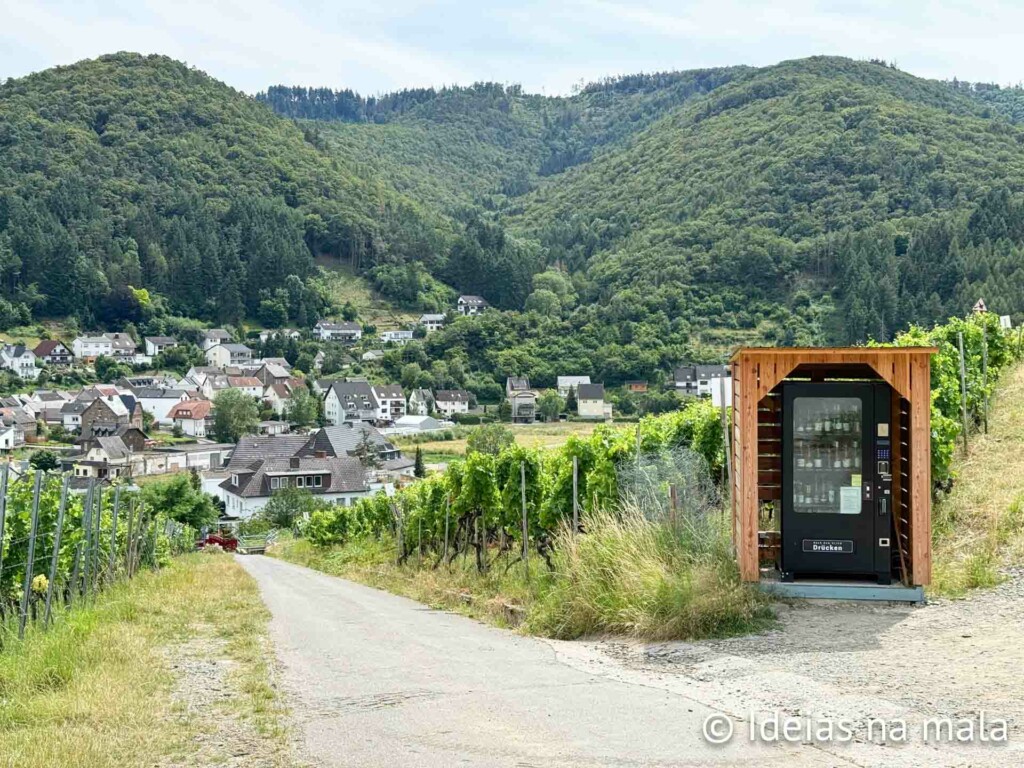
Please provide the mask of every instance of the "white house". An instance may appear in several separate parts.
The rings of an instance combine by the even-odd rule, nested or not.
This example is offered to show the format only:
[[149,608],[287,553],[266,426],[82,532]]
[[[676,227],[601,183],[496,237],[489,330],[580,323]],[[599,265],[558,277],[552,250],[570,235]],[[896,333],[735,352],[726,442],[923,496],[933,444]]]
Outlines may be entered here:
[[435,394],[435,409],[440,413],[449,418],[456,414],[461,414],[468,413],[470,405],[471,396],[469,392],[465,390],[438,390]]
[[590,384],[591,380],[589,376],[557,376],[556,388],[559,395],[563,398],[568,396],[570,389],[578,390],[581,385],[586,384]]
[[223,329],[210,329],[203,332],[202,339],[202,349],[205,351],[219,345],[231,342],[233,337],[230,333]]
[[408,398],[407,411],[407,415],[429,415],[434,408],[435,402],[434,397],[430,389],[413,389]]
[[150,336],[144,338],[145,346],[145,352],[147,356],[153,357],[169,349],[176,347],[179,344],[175,338],[167,336]]
[[603,384],[581,384],[577,390],[577,411],[580,418],[593,419],[606,419],[611,418],[611,404],[605,402]]
[[8,452],[13,450],[18,447],[17,436],[17,428],[13,425],[6,426],[0,425],[0,451]]
[[359,323],[352,321],[333,322],[322,320],[313,327],[313,336],[321,341],[334,341],[353,342],[362,338],[362,328]]
[[377,418],[382,421],[393,422],[406,415],[406,398],[401,386],[396,384],[373,386],[372,391],[378,406]]
[[144,411],[148,412],[154,419],[155,423],[162,425],[169,425],[173,422],[170,413],[175,406],[188,399],[188,393],[183,389],[169,389],[150,387],[138,387],[132,389],[132,393],[141,405]]
[[725,378],[726,402],[730,402],[731,394],[731,379],[729,365],[716,365],[686,364],[677,368],[674,373],[674,382],[676,390],[683,394],[714,398],[716,405],[720,398],[721,380]]
[[289,340],[298,340],[301,336],[300,332],[296,329],[284,328],[282,329],[268,329],[262,330],[259,334],[260,341],[264,343],[270,339],[276,337]]
[[169,417],[173,423],[181,428],[184,434],[195,437],[205,437],[207,433],[207,428],[212,412],[212,403],[207,400],[186,400],[177,404],[170,412]]
[[288,406],[291,401],[293,389],[291,384],[287,382],[275,382],[265,386],[262,396],[262,401],[271,408],[274,413],[280,416],[284,414]]
[[39,369],[36,365],[36,356],[33,351],[20,344],[18,345],[4,345],[0,350],[0,366],[11,371],[24,380],[35,380],[39,374]]
[[137,356],[137,345],[130,335],[126,333],[115,332],[103,334],[106,338],[110,339],[111,345],[111,353],[113,357],[121,360],[130,361]]
[[375,396],[373,388],[365,381],[333,381],[324,394],[324,417],[329,424],[338,425],[346,421],[365,421],[372,422],[378,419],[381,407]]
[[383,342],[403,345],[413,340],[414,336],[412,330],[389,330],[381,332],[380,337]]
[[250,362],[252,358],[252,350],[243,344],[229,342],[210,347],[205,354],[209,365],[221,368],[232,366],[240,367]]
[[85,401],[78,400],[74,400],[64,404],[61,408],[61,424],[65,431],[73,433],[79,432],[81,428],[81,416],[90,403]]
[[444,327],[446,318],[445,314],[433,313],[428,313],[420,316],[418,321],[425,329],[428,334],[440,330]]
[[379,360],[383,358],[385,354],[383,350],[376,349],[372,350],[368,350],[361,355],[361,361],[366,362],[371,362]]
[[228,376],[228,386],[232,389],[237,389],[250,396],[257,398],[262,398],[264,393],[264,383],[258,378],[250,376]]
[[232,469],[230,475],[219,486],[224,498],[227,514],[247,519],[255,515],[267,504],[274,492],[291,487],[306,489],[320,500],[351,507],[355,500],[369,495],[385,486],[371,482],[359,459],[344,457],[307,457],[293,456],[284,458],[268,458],[248,466]]
[[456,309],[458,313],[463,316],[471,316],[476,315],[484,311],[490,304],[480,296],[470,295],[463,295],[458,297]]
[[113,356],[113,343],[110,338],[104,335],[97,335],[95,336],[81,336],[74,339],[72,343],[72,350],[75,357],[78,358],[93,359],[100,356],[105,356],[109,357]]

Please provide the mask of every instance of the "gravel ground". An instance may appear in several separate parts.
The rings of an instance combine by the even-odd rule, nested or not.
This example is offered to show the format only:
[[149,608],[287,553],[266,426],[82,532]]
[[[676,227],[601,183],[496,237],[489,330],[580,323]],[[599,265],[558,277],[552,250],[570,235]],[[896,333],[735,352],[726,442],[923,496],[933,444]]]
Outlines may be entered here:
[[252,723],[238,716],[231,706],[232,701],[243,695],[231,673],[237,664],[227,657],[225,640],[213,635],[213,628],[200,626],[189,641],[167,648],[168,663],[176,678],[172,699],[182,722],[197,723],[201,729],[183,761],[163,763],[163,768],[180,768],[202,766],[233,768],[278,768],[282,763],[277,749],[272,748],[269,739],[258,732]]
[[[856,737],[848,744],[817,743],[840,764],[891,766],[1024,766],[1024,567],[1007,571],[1007,579],[998,587],[959,601],[939,600],[922,607],[834,602],[803,602],[781,608],[781,627],[761,635],[706,642],[647,644],[607,641],[554,644],[562,660],[577,667],[678,692],[729,713],[744,736],[752,718],[763,721],[771,712],[815,722],[826,718],[850,720]],[[981,711],[1008,724],[1008,744],[924,744],[920,727],[928,717],[978,718]],[[865,739],[869,718],[902,719],[909,725],[906,743],[882,745]]]

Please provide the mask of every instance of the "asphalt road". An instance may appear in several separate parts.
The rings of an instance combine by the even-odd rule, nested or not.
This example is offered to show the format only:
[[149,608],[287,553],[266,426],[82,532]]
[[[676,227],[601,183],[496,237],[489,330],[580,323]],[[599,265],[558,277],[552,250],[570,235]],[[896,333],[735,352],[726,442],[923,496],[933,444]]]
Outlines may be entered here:
[[484,766],[689,765],[826,766],[846,763],[813,747],[752,744],[740,737],[724,748],[707,744],[702,736],[702,725],[709,715],[724,714],[735,720],[737,713],[724,713],[687,696],[687,692],[659,689],[655,675],[624,680],[602,674],[598,664],[576,664],[555,644],[487,626],[467,618],[430,609],[413,601],[267,557],[248,556],[237,559],[256,579],[272,615],[271,634],[282,669],[281,675],[303,756],[316,766]]

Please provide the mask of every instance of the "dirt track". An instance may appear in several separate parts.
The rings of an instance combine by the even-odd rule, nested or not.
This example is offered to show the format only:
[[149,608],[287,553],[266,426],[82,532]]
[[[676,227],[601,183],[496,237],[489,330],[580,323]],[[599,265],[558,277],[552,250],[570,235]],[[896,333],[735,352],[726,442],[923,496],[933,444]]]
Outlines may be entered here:
[[[735,715],[741,731],[752,712],[762,715],[773,712],[808,718],[850,718],[863,738],[868,718],[904,719],[912,726],[906,744],[883,746],[857,742],[841,746],[820,746],[832,755],[864,766],[1024,765],[1024,569],[1016,569],[1000,587],[961,601],[940,601],[921,607],[884,606],[841,603],[804,603],[781,609],[782,628],[763,635],[700,643],[632,644],[611,641],[555,644],[562,659],[585,670],[597,668],[622,680],[641,680],[686,695]],[[973,717],[982,711],[1010,721],[1008,745],[924,745],[914,726],[934,717]]]

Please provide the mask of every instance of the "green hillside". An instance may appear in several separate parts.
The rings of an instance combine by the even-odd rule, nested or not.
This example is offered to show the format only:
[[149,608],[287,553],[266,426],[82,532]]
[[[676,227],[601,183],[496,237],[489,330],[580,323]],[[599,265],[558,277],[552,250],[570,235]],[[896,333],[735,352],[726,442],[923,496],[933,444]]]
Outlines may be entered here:
[[258,102],[180,63],[161,57],[118,54],[46,71],[0,85],[0,263],[2,294],[1,315],[28,310],[47,315],[77,314],[83,322],[138,320],[145,310],[126,286],[151,289],[176,312],[219,321],[255,314],[267,294],[286,287],[292,320],[303,321],[318,311],[320,300],[302,284],[313,271],[313,252],[332,254],[358,263],[422,252],[434,235],[413,205],[386,186],[359,175],[352,164],[323,152],[293,122],[277,116]]
[[[984,119],[980,105],[940,84],[924,81],[879,65],[824,58],[787,63],[762,70],[679,109],[653,125],[624,150],[600,158],[542,186],[511,209],[513,230],[549,243],[554,256],[591,278],[591,294],[597,301],[624,294],[667,302],[682,294],[687,305],[722,321],[748,327],[782,303],[797,309],[830,293],[841,309],[834,330],[840,341],[887,336],[906,323],[930,321],[958,311],[981,290],[1005,312],[1021,311],[1019,278],[1003,286],[955,258],[953,242],[981,250],[994,246],[999,234],[968,227],[968,218],[994,189],[1018,193],[1024,184],[1024,133],[1002,120]],[[1001,244],[1019,261],[1019,236]]]
[[622,143],[673,108],[722,86],[747,70],[739,67],[627,77],[591,84],[572,97],[548,97],[523,93],[520,87],[487,83],[436,90],[405,91],[382,99],[362,99],[349,91],[338,92],[278,86],[256,96],[282,113],[307,120],[302,124],[318,132],[338,156],[361,163],[373,176],[386,179],[400,191],[451,213],[475,204],[494,210],[535,187],[539,179],[584,162]]
[[613,384],[631,378],[658,378],[682,359],[718,360],[737,342],[813,343],[889,339],[899,328],[962,313],[981,295],[997,312],[1024,317],[1024,130],[1016,124],[1020,90],[922,80],[883,64],[820,56],[759,69],[742,67],[629,76],[586,85],[565,98],[525,94],[519,87],[492,84],[403,91],[367,99],[349,91],[276,86],[253,99],[169,58],[118,54],[5,82],[0,88],[0,330],[36,317],[74,315],[82,324],[137,325],[163,312],[222,322],[249,318],[302,325],[337,311],[348,280],[376,296],[373,321],[448,308],[457,292],[482,294],[501,312],[462,321],[410,348],[403,362],[426,367],[455,360],[471,375],[527,374],[543,385],[568,369]]

